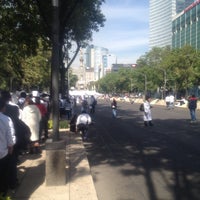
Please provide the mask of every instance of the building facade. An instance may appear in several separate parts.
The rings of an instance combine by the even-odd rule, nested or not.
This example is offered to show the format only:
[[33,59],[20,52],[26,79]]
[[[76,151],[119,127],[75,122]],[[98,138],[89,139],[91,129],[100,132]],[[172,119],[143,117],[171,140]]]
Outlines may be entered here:
[[165,1],[161,0],[150,0],[150,24],[149,31],[150,29],[149,36],[149,46],[150,48],[157,47],[163,47],[169,45],[171,46],[172,42],[172,36],[171,32],[172,28],[172,20],[175,15],[180,12],[186,7],[191,4],[195,0],[169,0]]
[[106,75],[106,73],[110,72],[112,67],[112,64],[116,64],[117,60],[116,56],[113,54],[109,54],[109,50],[107,48],[95,46],[93,45],[89,45],[85,48],[80,50],[79,58],[80,64],[80,68],[76,71],[78,76],[78,80],[77,87],[79,89],[88,89],[89,85],[97,81],[101,78]]
[[174,18],[172,24],[172,47],[175,48],[180,48],[185,45],[189,45],[197,49],[200,49],[200,4],[200,0],[197,0],[184,9],[180,14],[175,17]]

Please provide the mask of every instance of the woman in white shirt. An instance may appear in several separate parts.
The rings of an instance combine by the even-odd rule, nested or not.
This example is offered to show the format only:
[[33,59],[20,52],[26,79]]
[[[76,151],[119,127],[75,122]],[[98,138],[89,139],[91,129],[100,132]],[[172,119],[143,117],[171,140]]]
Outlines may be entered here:
[[39,151],[39,128],[40,124],[41,116],[40,110],[38,108],[33,102],[30,97],[26,97],[25,104],[25,105],[22,112],[22,121],[29,127],[31,132],[31,136],[30,139],[32,144],[31,146],[30,153],[38,153]]
[[151,100],[149,96],[147,96],[145,97],[144,108],[144,116],[143,114],[144,124],[146,126],[153,126],[152,121],[151,109],[152,107],[150,104],[150,100]]

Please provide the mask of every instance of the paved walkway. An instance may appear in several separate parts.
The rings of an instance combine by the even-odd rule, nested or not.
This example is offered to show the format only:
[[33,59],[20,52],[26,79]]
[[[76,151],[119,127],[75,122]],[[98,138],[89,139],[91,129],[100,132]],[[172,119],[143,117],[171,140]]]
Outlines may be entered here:
[[20,163],[18,167],[19,173],[19,181],[20,183],[15,193],[11,195],[12,200],[98,200],[97,195],[94,186],[92,177],[90,172],[90,168],[82,141],[81,137],[75,134],[68,131],[61,131],[60,135],[62,139],[65,139],[67,143],[66,148],[66,184],[62,186],[46,186],[45,179],[45,159],[46,153],[44,145],[42,148],[42,153],[39,155],[24,155],[20,157]]

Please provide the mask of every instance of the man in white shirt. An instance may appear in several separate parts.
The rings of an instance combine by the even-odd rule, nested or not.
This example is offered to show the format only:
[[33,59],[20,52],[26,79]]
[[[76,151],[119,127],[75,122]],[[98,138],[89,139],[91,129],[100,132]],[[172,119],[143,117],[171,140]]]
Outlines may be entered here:
[[9,180],[8,176],[9,168],[8,169],[9,163],[9,154],[12,154],[14,143],[15,145],[15,132],[13,123],[11,119],[7,116],[3,114],[4,111],[6,106],[6,102],[1,98],[0,99],[0,193],[3,193],[3,195],[6,195],[8,188],[8,180]]
[[81,131],[83,135],[82,136],[84,140],[87,139],[88,125],[90,125],[92,122],[92,120],[89,114],[88,115],[85,111],[81,111],[83,112],[77,117],[76,124],[76,129],[77,131]]
[[175,97],[171,94],[169,97],[170,102],[169,107],[169,109],[174,109],[174,105]]

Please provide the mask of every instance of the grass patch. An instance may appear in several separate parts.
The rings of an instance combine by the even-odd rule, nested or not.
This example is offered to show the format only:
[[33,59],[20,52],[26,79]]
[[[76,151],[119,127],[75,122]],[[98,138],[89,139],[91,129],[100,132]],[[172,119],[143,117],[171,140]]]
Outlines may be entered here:
[[[69,122],[66,120],[60,120],[59,123],[59,127],[60,129],[64,129],[69,128]],[[52,120],[48,120],[48,128],[51,129],[53,128],[53,121]]]

